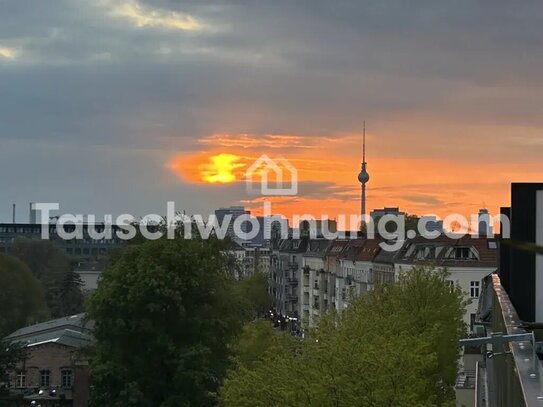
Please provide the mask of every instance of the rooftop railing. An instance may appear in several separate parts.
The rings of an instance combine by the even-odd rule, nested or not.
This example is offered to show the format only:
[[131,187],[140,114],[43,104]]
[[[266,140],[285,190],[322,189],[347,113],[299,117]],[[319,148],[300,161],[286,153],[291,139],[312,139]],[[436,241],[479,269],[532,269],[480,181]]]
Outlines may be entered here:
[[466,339],[462,341],[462,345],[483,345],[483,360],[478,363],[475,384],[475,407],[507,407],[511,406],[526,407],[543,406],[543,367],[536,353],[536,344],[533,332],[526,330],[507,294],[501,283],[498,275],[492,274],[483,281],[483,292],[480,298],[478,319],[486,328],[486,337]]

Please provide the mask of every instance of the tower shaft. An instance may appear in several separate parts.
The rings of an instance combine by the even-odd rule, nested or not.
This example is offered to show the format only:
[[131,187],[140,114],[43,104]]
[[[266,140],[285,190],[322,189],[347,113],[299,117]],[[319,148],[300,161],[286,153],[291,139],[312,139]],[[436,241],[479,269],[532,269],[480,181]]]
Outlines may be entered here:
[[366,184],[369,180],[369,175],[367,171],[367,165],[365,155],[366,157],[365,132],[366,128],[364,120],[363,125],[363,134],[362,157],[361,169],[358,176],[358,180],[361,184],[361,200],[360,213],[362,218],[361,225],[361,229],[364,230],[366,211]]

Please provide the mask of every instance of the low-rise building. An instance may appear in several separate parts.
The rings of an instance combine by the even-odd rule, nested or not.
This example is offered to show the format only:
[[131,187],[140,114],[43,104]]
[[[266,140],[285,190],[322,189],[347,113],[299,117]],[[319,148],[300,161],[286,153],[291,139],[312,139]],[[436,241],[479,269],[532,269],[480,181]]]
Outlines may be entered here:
[[41,401],[49,403],[53,400],[62,400],[75,407],[83,407],[88,405],[89,393],[89,376],[88,361],[80,351],[92,342],[92,323],[85,320],[85,313],[33,325],[20,329],[8,336],[5,340],[15,343],[20,343],[26,346],[26,358],[18,364],[15,370],[10,373],[10,392],[15,395],[19,395],[29,403],[35,400],[39,405]]

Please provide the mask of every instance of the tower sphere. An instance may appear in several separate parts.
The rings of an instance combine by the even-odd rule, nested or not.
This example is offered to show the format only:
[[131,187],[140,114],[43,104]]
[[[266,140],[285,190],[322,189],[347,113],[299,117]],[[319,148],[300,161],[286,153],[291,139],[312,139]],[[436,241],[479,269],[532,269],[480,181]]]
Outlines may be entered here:
[[368,172],[367,172],[364,170],[362,170],[358,175],[358,181],[363,184],[368,182],[370,177],[369,176]]

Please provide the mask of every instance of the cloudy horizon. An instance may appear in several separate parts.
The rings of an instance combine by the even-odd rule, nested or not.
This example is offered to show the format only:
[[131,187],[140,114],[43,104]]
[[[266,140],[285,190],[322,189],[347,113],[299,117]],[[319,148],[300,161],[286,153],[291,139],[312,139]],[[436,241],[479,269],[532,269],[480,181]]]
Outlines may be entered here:
[[[190,0],[100,0],[95,2],[61,1],[3,2],[0,6],[0,144],[0,172],[0,221],[11,221],[11,203],[18,203],[18,221],[27,221],[28,202],[60,202],[63,212],[142,215],[165,212],[167,200],[190,213],[208,213],[219,207],[240,204],[256,209],[260,203],[245,194],[241,174],[260,154],[286,157],[299,169],[302,185],[299,198],[277,202],[281,212],[355,213],[359,210],[357,174],[360,168],[362,122],[368,124],[368,209],[395,205],[410,213],[474,213],[484,205],[494,212],[508,204],[510,182],[542,180],[543,126],[541,80],[543,39],[539,33],[543,4],[533,1],[517,5],[505,1],[453,2],[420,1],[408,4],[404,2],[227,1],[213,4]],[[230,159],[225,176],[213,176],[219,157]]]

